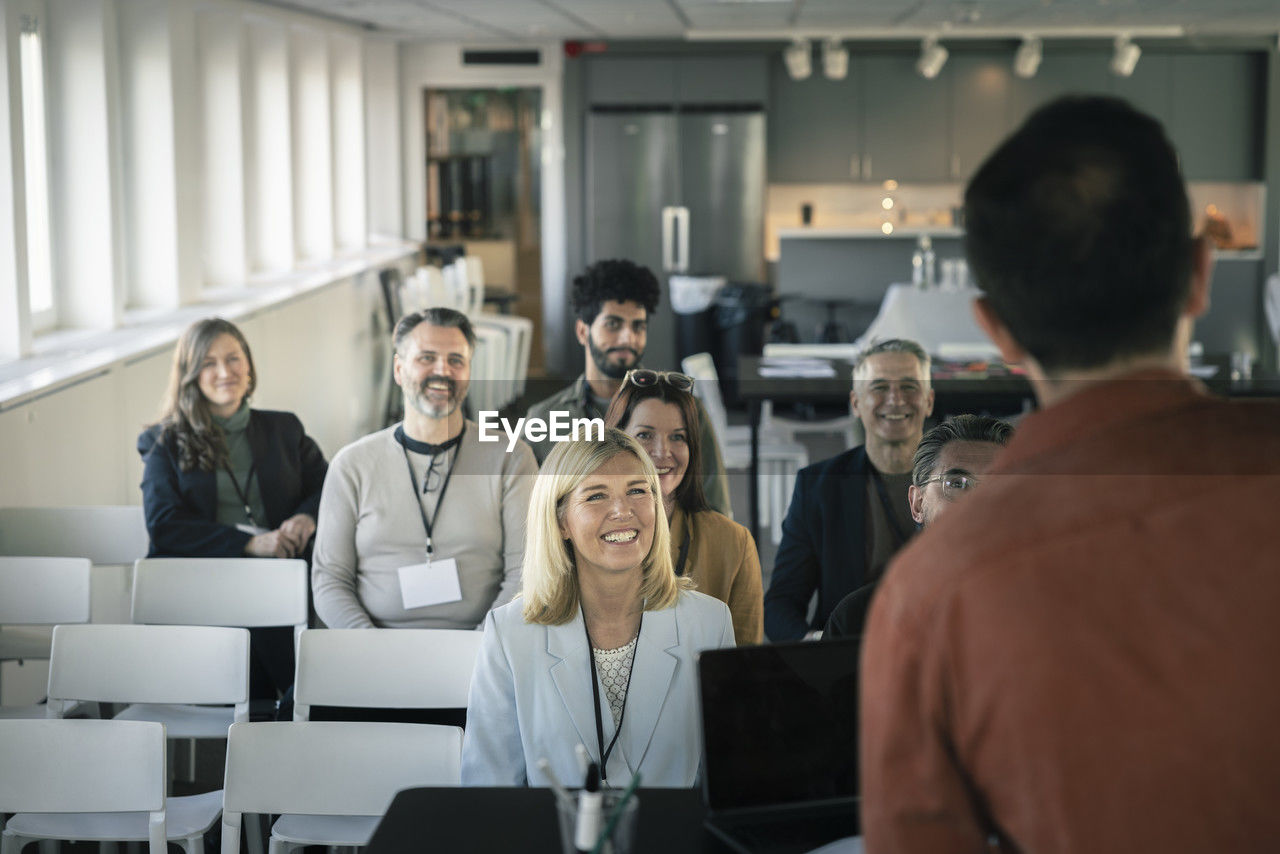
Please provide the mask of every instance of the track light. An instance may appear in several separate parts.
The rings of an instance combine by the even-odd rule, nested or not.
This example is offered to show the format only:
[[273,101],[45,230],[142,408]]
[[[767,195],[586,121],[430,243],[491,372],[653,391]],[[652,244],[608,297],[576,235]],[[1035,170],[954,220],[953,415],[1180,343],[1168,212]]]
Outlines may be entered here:
[[1018,77],[1025,78],[1034,77],[1042,60],[1042,41],[1036,37],[1025,37],[1015,54],[1013,66],[1014,72]]
[[822,53],[823,69],[825,77],[832,80],[843,80],[847,76],[849,55],[848,51],[837,38],[828,38],[823,42]]
[[1114,54],[1110,64],[1111,71],[1117,76],[1128,77],[1132,75],[1141,55],[1141,48],[1132,42],[1128,36],[1118,36],[1115,41]]
[[783,56],[786,67],[791,78],[798,81],[806,79],[812,74],[812,64],[811,47],[808,39],[797,39],[784,50]]
[[946,62],[949,54],[948,50],[937,42],[936,37],[928,37],[922,43],[921,54],[916,64],[917,71],[925,78],[932,79],[937,76]]

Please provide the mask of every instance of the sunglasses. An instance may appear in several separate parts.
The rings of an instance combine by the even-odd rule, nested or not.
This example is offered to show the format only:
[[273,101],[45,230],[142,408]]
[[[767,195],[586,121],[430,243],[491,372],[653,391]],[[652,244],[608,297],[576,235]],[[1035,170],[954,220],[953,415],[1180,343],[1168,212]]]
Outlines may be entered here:
[[661,371],[646,369],[632,369],[625,375],[624,382],[629,382],[639,388],[653,387],[662,382],[677,390],[691,393],[694,386],[694,378],[684,373]]

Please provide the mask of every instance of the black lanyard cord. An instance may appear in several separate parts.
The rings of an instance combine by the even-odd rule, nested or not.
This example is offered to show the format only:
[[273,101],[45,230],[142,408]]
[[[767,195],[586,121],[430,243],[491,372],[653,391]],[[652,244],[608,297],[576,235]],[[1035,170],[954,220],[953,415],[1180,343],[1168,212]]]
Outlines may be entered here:
[[[417,481],[412,468],[407,447],[402,446],[412,490],[420,513],[426,538],[426,553],[429,560],[433,554],[433,527],[441,511],[454,468],[460,455],[462,434],[466,432],[464,422],[463,431],[459,435],[455,451],[445,475],[437,501],[434,512],[429,519],[418,493]],[[431,473],[428,469],[428,478]],[[435,462],[433,457],[431,465]]]
[[227,474],[238,497],[242,503],[245,515],[249,523],[255,527],[260,527],[253,515],[249,495],[252,482],[256,472],[256,462],[252,462],[246,480],[243,490],[229,464],[225,465],[224,469]]
[[624,689],[622,705],[614,735],[606,748],[603,739],[603,722],[600,697],[599,683],[593,646],[586,624],[585,612],[583,612],[584,631],[587,637],[594,703],[595,723],[600,760],[599,764],[602,784],[607,784],[607,764],[621,732],[627,706],[631,676],[635,668],[635,657],[638,650],[638,638],[643,619],[643,612],[634,642],[631,665],[628,670],[626,683]]

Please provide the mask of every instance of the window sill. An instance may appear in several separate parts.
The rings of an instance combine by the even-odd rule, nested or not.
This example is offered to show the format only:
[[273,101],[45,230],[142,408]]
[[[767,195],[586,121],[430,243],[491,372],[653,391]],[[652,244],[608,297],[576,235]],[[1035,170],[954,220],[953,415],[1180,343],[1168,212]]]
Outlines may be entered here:
[[372,241],[368,248],[284,274],[255,277],[240,287],[205,289],[200,302],[174,310],[146,309],[127,310],[121,327],[109,330],[56,330],[36,337],[32,356],[0,363],[0,411],[4,411],[108,372],[114,366],[131,363],[172,347],[187,326],[198,319],[215,315],[239,322],[257,313],[330,286],[373,269],[379,269],[418,252],[419,245],[395,239]]

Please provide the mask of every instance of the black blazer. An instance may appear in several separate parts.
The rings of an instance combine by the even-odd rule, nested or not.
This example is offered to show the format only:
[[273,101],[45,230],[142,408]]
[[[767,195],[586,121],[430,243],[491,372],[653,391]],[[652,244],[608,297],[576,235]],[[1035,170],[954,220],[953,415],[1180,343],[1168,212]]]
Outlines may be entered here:
[[[138,435],[137,448],[144,461],[142,488],[145,519],[150,538],[149,556],[194,557],[241,557],[251,534],[216,522],[217,492],[215,473],[201,470],[181,471],[175,441],[169,435],[162,438],[159,426],[152,426]],[[301,512],[317,518],[322,486],[328,464],[316,443],[306,434],[300,421],[293,413],[252,409],[247,432],[269,528],[273,530],[287,519]]]
[[[809,629],[823,629],[834,607],[848,594],[866,583],[865,523],[867,482],[870,464],[864,448],[859,446],[832,458],[810,465],[799,472],[783,528],[782,541],[778,548],[770,586],[764,598],[764,624],[767,636],[774,642],[801,639]],[[808,607],[815,589],[818,593],[817,609],[811,622],[806,622]]]

